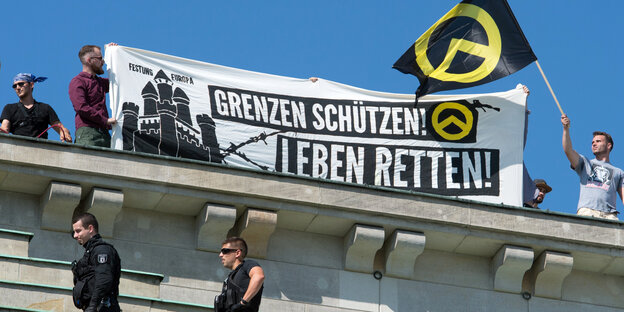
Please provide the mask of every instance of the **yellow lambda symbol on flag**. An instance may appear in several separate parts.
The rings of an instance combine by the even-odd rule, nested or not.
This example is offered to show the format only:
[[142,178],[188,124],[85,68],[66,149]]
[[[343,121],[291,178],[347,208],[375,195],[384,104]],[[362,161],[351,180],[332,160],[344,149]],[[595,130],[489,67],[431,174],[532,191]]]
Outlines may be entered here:
[[[458,141],[469,135],[473,127],[474,119],[473,112],[464,105],[454,102],[443,102],[436,106],[431,117],[431,124],[435,132],[443,138],[449,141]],[[446,128],[452,125],[456,126],[452,128],[459,128],[459,132],[446,130],[448,129]],[[445,116],[449,114],[449,116],[441,120],[441,114]],[[458,117],[460,114],[465,120],[463,121]]]
[[[476,5],[460,3],[439,20],[420,37],[416,42],[414,46],[416,61],[423,73],[427,76],[442,81],[448,81],[464,83],[472,83],[480,80],[488,76],[496,67],[501,56],[502,46],[501,34],[494,20],[489,13]],[[477,21],[485,30],[489,45],[485,45],[473,42],[464,39],[452,38],[445,56],[441,64],[435,69],[427,57],[427,50],[429,43],[430,36],[441,24],[450,19],[456,17],[468,17]],[[478,56],[484,59],[481,65],[477,68],[470,72],[464,73],[449,73],[447,72],[458,51]]]

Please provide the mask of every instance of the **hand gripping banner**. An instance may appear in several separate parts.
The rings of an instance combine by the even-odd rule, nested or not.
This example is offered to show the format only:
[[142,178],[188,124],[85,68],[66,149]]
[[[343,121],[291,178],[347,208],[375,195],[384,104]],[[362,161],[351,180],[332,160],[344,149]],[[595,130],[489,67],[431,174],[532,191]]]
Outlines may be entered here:
[[413,95],[394,94],[371,91],[320,79],[316,82],[247,71],[121,46],[106,48],[105,56],[111,82],[110,100],[112,114],[119,121],[113,130],[113,148],[193,159],[241,167],[351,183],[379,186],[520,206],[522,189],[522,144],[526,95],[519,89],[499,93],[467,95],[430,95],[422,97],[417,108],[413,107]]

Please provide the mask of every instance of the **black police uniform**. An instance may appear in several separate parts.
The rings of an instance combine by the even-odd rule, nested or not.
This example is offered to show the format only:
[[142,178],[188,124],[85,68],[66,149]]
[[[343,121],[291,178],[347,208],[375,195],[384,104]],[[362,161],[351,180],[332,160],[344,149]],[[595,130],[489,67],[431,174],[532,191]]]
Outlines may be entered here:
[[240,303],[249,285],[250,280],[249,271],[256,266],[261,267],[255,260],[245,260],[236,268],[230,272],[223,284],[222,293],[215,297],[215,312],[257,312],[260,306],[263,289],[263,285],[253,298],[245,305],[241,305]]
[[120,310],[117,298],[119,291],[118,287],[121,273],[121,263],[117,252],[113,246],[103,241],[100,235],[96,234],[84,245],[85,253],[81,259],[73,262],[74,283],[73,296],[75,306],[86,311],[105,311],[116,312]]

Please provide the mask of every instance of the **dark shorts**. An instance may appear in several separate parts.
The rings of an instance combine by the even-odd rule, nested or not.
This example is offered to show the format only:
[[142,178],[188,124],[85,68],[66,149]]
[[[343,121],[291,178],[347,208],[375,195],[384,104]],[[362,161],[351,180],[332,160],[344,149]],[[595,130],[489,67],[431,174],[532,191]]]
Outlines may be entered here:
[[108,130],[104,129],[99,129],[88,127],[82,127],[77,129],[75,143],[84,145],[104,147],[111,148],[111,137]]

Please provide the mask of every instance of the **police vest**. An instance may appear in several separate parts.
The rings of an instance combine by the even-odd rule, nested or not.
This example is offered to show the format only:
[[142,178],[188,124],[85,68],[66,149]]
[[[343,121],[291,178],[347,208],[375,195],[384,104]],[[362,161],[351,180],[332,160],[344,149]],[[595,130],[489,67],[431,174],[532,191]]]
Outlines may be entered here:
[[[74,277],[73,302],[76,307],[80,309],[85,309],[89,305],[92,295],[92,293],[95,288],[95,279],[93,278],[95,274],[95,264],[90,263],[89,258],[90,260],[91,253],[97,246],[104,245],[110,246],[113,253],[113,259],[110,261],[115,261],[120,267],[120,259],[115,248],[111,244],[107,243],[100,239],[99,239],[92,243],[86,251],[81,259],[72,263],[72,270]],[[120,273],[120,268],[118,268],[118,272],[114,272],[116,281],[119,281]],[[117,293],[112,292],[110,296],[117,297]]]
[[242,263],[236,269],[229,273],[227,279],[223,282],[222,293],[219,295],[215,296],[214,304],[215,312],[229,312],[231,307],[242,300],[244,293],[244,289],[238,285],[233,282],[233,278],[238,271],[242,268]]

